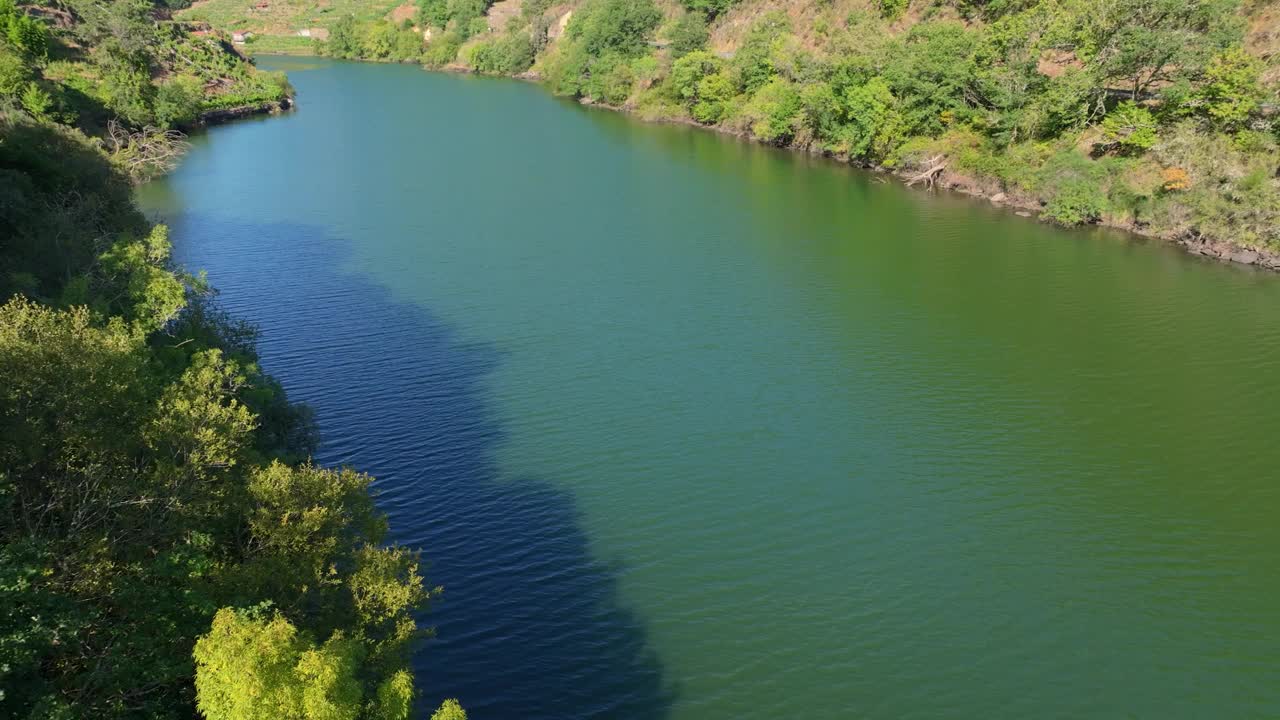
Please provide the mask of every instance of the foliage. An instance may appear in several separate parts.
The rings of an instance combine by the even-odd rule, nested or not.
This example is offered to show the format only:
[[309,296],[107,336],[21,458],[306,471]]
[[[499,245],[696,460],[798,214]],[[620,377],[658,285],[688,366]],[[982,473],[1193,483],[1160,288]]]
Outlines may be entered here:
[[692,13],[701,15],[708,18],[713,18],[724,13],[734,6],[738,0],[681,0],[684,7]]
[[1103,137],[1111,144],[1117,146],[1124,154],[1140,154],[1153,146],[1157,139],[1156,131],[1157,127],[1155,119],[1148,110],[1135,104],[1131,101],[1125,101],[1105,117],[1102,124]]
[[[413,689],[407,654],[420,634],[412,615],[437,591],[424,588],[415,551],[382,545],[387,524],[372,504],[367,475],[297,463],[315,446],[308,413],[258,368],[251,330],[210,306],[205,283],[171,268],[166,229],[149,226],[132,205],[130,182],[120,169],[164,132],[113,125],[114,160],[81,132],[6,109],[0,113],[0,288],[0,311],[0,541],[0,715],[7,717],[191,717],[199,710],[207,717],[406,718],[412,709]],[[195,81],[172,77],[156,94],[188,113]]]
[[449,31],[441,34],[430,42],[423,56],[423,62],[429,67],[441,67],[455,61],[464,39],[456,33]]
[[974,36],[966,31],[960,23],[935,21],[916,25],[891,49],[883,74],[888,86],[901,101],[903,118],[910,134],[937,135],[949,124],[968,116],[968,101],[976,71],[975,53],[977,46]]
[[1217,127],[1227,130],[1234,130],[1242,127],[1257,113],[1266,94],[1260,82],[1262,63],[1239,47],[1234,45],[1213,58],[1205,69],[1203,86],[1198,95],[1203,111]]
[[736,83],[740,92],[750,94],[769,83],[777,72],[774,62],[774,46],[789,30],[790,25],[785,15],[777,12],[770,12],[756,22],[733,59]]
[[509,75],[515,75],[525,71],[533,64],[534,58],[533,41],[527,33],[517,32],[499,38],[480,42],[467,48],[465,60],[467,65],[478,72]]
[[568,29],[568,37],[581,47],[589,57],[598,58],[615,53],[624,57],[635,57],[645,53],[650,40],[662,17],[661,13],[651,0],[589,0],[571,19]]
[[707,44],[709,35],[706,20],[702,14],[694,12],[689,12],[680,16],[671,29],[668,35],[672,56],[677,59],[692,52],[704,49]]
[[800,94],[791,83],[780,78],[776,78],[753,95],[744,110],[753,137],[763,142],[774,144],[787,144],[792,140],[800,126],[802,107]]
[[909,4],[909,0],[879,0],[880,12],[883,17],[891,19],[895,19],[904,14]]

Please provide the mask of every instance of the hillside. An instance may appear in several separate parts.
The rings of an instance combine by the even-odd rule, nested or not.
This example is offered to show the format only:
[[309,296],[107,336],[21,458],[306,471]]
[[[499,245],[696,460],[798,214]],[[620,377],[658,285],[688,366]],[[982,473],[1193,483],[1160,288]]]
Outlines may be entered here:
[[[219,310],[207,281],[172,264],[166,227],[151,224],[133,204],[133,183],[171,168],[186,147],[178,129],[236,109],[255,110],[285,102],[291,92],[283,76],[260,73],[218,30],[170,22],[167,7],[142,0],[86,0],[23,6],[0,0],[0,452],[0,717],[9,718],[408,718],[415,696],[408,655],[421,634],[412,616],[434,592],[423,586],[416,552],[385,544],[386,523],[368,492],[372,478],[349,469],[327,470],[309,463],[317,441],[309,409],[290,402],[281,386],[258,367],[255,329]],[[437,717],[466,718],[452,702]]]
[[[504,0],[422,0],[411,19],[405,5],[347,2],[348,15],[329,5],[285,2],[261,12],[238,0],[205,0],[182,17],[224,16],[231,24],[271,31],[265,12],[290,16],[291,50],[539,78],[555,92],[630,111],[646,118],[694,123],[768,143],[894,171],[914,184],[947,186],[1030,211],[1063,225],[1103,223],[1182,243],[1194,252],[1280,267],[1280,151],[1277,147],[1277,85],[1280,80],[1280,4],[1273,0],[963,0],[570,0]],[[296,38],[303,24],[320,22],[327,42]],[[253,40],[259,49],[280,49],[270,36]]]
[[274,109],[287,105],[293,92],[283,74],[261,73],[232,42],[230,36],[206,25],[170,21],[168,8],[140,0],[105,2],[94,0],[16,6],[11,0],[0,0],[0,27],[5,41],[0,43],[0,110],[29,116],[32,120],[69,127],[104,141],[114,160],[135,179],[166,170],[182,151],[176,131],[223,117]]

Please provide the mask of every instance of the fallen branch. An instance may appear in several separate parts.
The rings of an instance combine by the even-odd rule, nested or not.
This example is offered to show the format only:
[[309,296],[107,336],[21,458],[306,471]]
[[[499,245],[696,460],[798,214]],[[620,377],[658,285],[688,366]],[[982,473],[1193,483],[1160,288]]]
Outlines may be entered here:
[[908,180],[907,185],[912,186],[922,182],[929,187],[933,187],[941,173],[946,169],[947,165],[943,155],[938,155],[925,162],[925,169]]

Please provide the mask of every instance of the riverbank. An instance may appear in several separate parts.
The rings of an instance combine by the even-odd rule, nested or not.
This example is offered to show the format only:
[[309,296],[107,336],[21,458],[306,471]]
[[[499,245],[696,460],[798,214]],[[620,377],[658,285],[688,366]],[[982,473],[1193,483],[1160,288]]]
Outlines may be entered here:
[[202,113],[189,129],[212,126],[258,115],[274,115],[282,113],[294,108],[294,98],[290,95],[280,100],[209,110]]
[[[714,132],[740,140],[788,151],[825,157],[835,162],[852,165],[874,173],[895,177],[906,187],[919,191],[947,190],[1013,210],[1017,216],[1053,225],[1062,224],[1044,215],[1045,202],[1034,197],[1009,191],[995,181],[948,170],[944,159],[939,170],[922,179],[920,169],[855,162],[846,155],[830,152],[813,146],[779,145],[763,141],[744,129],[720,125],[710,125],[688,118],[648,115],[637,105],[614,105],[580,97],[578,102],[584,106],[626,114],[641,121],[681,125]],[[1089,224],[1123,231],[1145,240],[1155,240],[1172,244],[1195,256],[1230,263],[1253,266],[1280,273],[1280,251],[1249,247],[1224,240],[1197,235],[1173,235],[1154,232],[1130,221],[1102,217]],[[517,79],[546,87],[545,79],[536,72],[528,71],[512,76],[478,72],[464,64],[452,63],[433,71]]]
[[[945,138],[912,153],[887,156],[880,162],[833,148],[815,138],[793,137],[789,142],[779,142],[777,137],[757,132],[757,126],[741,123],[706,123],[674,111],[670,104],[643,102],[651,96],[642,91],[630,93],[623,103],[612,103],[587,95],[577,98],[583,105],[624,113],[642,121],[680,124],[786,150],[824,157],[894,177],[917,190],[947,189],[1013,210],[1016,214],[1056,225],[1092,225],[1122,230],[1144,239],[1167,242],[1199,257],[1280,271],[1280,251],[1258,244],[1251,245],[1209,233],[1187,222],[1163,225],[1142,218],[1140,212],[1104,212],[1085,207],[1082,211],[1070,207],[1072,222],[1063,222],[1063,212],[1054,213],[1050,207],[1055,199],[1052,194],[1030,192],[1016,183],[963,166],[989,166],[1000,161],[994,156],[962,147],[963,159],[946,151]],[[430,70],[513,78],[538,84],[554,93],[556,89],[540,67],[510,74],[481,71],[464,63],[455,61]],[[1156,192],[1162,201],[1174,193],[1160,187]],[[353,58],[373,62],[406,62],[389,59]],[[1112,180],[1095,178],[1100,185]],[[1128,157],[1115,159],[1127,163]],[[297,53],[262,53],[266,55]]]

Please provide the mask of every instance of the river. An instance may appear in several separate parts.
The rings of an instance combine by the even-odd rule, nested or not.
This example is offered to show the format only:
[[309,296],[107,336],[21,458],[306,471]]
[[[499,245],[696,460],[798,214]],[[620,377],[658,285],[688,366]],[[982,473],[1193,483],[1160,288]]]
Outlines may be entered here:
[[1206,262],[1107,230],[1061,231],[966,198],[907,190],[835,163],[577,106],[522,82],[428,73],[419,68],[269,57],[261,65],[288,71],[299,95],[297,112],[214,128],[199,137],[178,171],[140,191],[143,208],[170,223],[177,257],[190,270],[206,269],[230,311],[261,326],[263,365],[318,414],[324,464],[351,464],[373,474],[396,541],[423,548],[429,582],[446,590],[424,619],[438,630],[414,659],[424,706],[458,696],[474,718],[728,718],[1277,717],[1280,705],[1280,276]]

